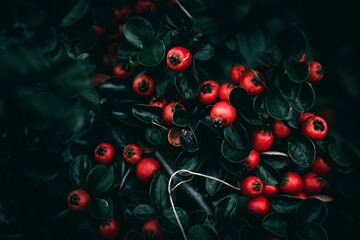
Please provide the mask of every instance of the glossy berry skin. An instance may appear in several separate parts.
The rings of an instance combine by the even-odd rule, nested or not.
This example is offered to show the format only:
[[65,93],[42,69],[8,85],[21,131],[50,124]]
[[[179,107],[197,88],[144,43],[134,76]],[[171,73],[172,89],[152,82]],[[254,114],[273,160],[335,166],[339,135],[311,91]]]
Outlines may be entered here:
[[328,174],[331,170],[330,166],[329,165],[324,159],[323,157],[318,155],[319,156],[316,156],[314,161],[312,165],[311,166],[312,171],[320,175],[324,175]]
[[309,172],[304,175],[303,178],[304,185],[303,186],[303,192],[310,195],[320,193],[324,186],[323,183],[323,178],[318,176],[317,174],[313,172]]
[[269,202],[266,197],[262,196],[258,196],[258,197],[251,199],[248,200],[246,204],[246,209],[255,213],[259,216],[261,217],[265,217],[269,212],[270,206]]
[[192,56],[189,50],[183,47],[178,47],[171,48],[168,52],[166,58],[167,65],[172,71],[177,72],[182,72],[189,68],[191,64],[192,60]]
[[147,239],[162,239],[163,237],[163,231],[158,225],[156,221],[156,219],[152,219],[147,221],[143,224],[141,231],[142,235]]
[[142,156],[142,152],[141,147],[135,144],[129,144],[124,148],[123,153],[123,157],[126,162],[131,164],[135,164],[139,162],[141,160]]
[[[247,91],[249,95],[254,96],[261,94],[264,90],[265,89],[264,84],[266,81],[264,76],[260,71],[256,70],[252,71],[248,71],[244,73],[239,82],[239,86],[243,88]],[[256,72],[256,76],[255,74]]]
[[297,194],[294,196],[302,199],[307,199],[308,196],[303,192],[301,192]]
[[231,81],[232,82],[237,85],[239,85],[240,81],[240,80],[244,74],[247,70],[248,69],[244,66],[239,64],[234,64],[230,70],[229,72],[229,76]]
[[90,195],[85,191],[80,189],[79,189],[72,191],[68,196],[67,201],[68,207],[73,211],[82,211],[86,209],[88,205],[90,199]]
[[161,108],[162,109],[166,108],[165,107],[168,103],[167,99],[163,96],[165,95],[155,95],[149,100],[148,104],[152,106],[156,106]]
[[125,79],[125,80],[130,78],[133,72],[133,69],[131,65],[127,63],[118,63],[113,69],[113,75],[120,78]]
[[273,142],[273,135],[271,131],[262,129],[260,128],[256,128],[254,132],[252,133],[251,140],[253,149],[259,152],[264,152],[268,150],[272,146]]
[[266,197],[270,197],[276,195],[278,193],[279,189],[276,185],[266,185],[265,183],[264,188],[262,195]]
[[255,170],[257,166],[258,165],[260,160],[260,156],[258,152],[254,150],[252,150],[249,155],[241,164],[242,168],[247,171],[249,172]]
[[134,79],[132,86],[133,92],[137,94],[138,96],[143,97],[148,97],[152,95],[155,89],[155,83],[153,79],[148,75],[144,74],[141,74]]
[[302,125],[305,120],[311,117],[315,116],[315,114],[307,112],[303,113],[302,112],[298,120],[298,124],[301,125]]
[[307,81],[311,83],[316,83],[320,81],[323,77],[324,73],[324,70],[321,64],[315,61],[310,61],[308,62],[309,68],[309,75]]
[[236,118],[236,109],[231,106],[229,102],[224,101],[220,101],[213,106],[210,113],[210,117],[215,127],[227,127],[231,125],[232,125]]
[[111,144],[107,143],[102,143],[96,147],[94,153],[95,159],[98,163],[103,164],[109,164],[114,160],[115,156],[115,150],[113,146]]
[[181,109],[185,110],[185,108],[181,103],[177,102],[173,102],[165,106],[165,108],[163,110],[163,119],[166,124],[172,126],[174,126],[173,117],[174,112],[179,109]]
[[315,141],[319,141],[326,137],[327,131],[327,125],[324,119],[318,116],[314,116],[309,118],[304,121],[301,127],[301,131],[302,135],[306,136]]
[[242,180],[241,184],[241,193],[245,196],[249,198],[254,198],[258,196],[260,196],[263,191],[263,186],[264,188],[262,181],[258,178],[254,176],[249,176]]
[[291,135],[292,131],[292,130],[288,125],[287,126],[283,120],[273,120],[272,125],[272,132],[274,136],[275,137],[279,139],[283,139],[287,138]]
[[97,24],[94,28],[95,34],[99,37],[101,37],[105,35],[106,33],[106,27],[98,25]]
[[158,161],[153,158],[147,157],[149,158],[144,158],[139,161],[136,166],[135,170],[137,178],[142,182],[146,183],[151,181],[154,176],[160,171],[160,165]]
[[125,20],[129,18],[133,13],[133,11],[130,5],[124,4],[126,5],[123,5],[119,8],[114,10],[113,14],[113,18],[116,20],[120,21],[121,20]]
[[219,89],[219,97],[220,101],[228,101],[229,103],[229,95],[231,91],[235,86],[234,83],[230,82],[226,82],[222,84]]
[[117,238],[119,234],[119,225],[116,219],[112,218],[110,218],[105,221],[102,222],[99,226],[99,231],[101,235],[104,239],[113,240]]
[[218,99],[219,91],[219,85],[217,82],[210,80],[209,80],[201,83],[199,87],[200,91],[198,97],[199,101],[204,105],[211,105],[216,103]]
[[283,175],[283,177],[280,186],[281,191],[287,194],[295,195],[301,192],[303,188],[303,181],[299,174],[295,172],[288,172]]
[[305,62],[306,54],[305,56],[305,52],[302,56],[302,58],[298,61],[301,62]]
[[151,18],[156,16],[157,12],[157,9],[155,4],[150,0],[138,0],[134,8],[137,15],[147,18]]

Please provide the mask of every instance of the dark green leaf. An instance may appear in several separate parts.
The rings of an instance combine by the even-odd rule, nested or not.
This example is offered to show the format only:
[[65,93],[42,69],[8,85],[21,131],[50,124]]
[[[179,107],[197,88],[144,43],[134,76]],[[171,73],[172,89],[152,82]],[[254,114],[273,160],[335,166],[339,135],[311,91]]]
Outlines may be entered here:
[[132,112],[135,118],[147,124],[152,124],[152,121],[160,121],[162,118],[162,109],[158,107],[145,104],[137,104],[132,108]]
[[236,215],[237,201],[235,198],[230,195],[230,196],[227,197],[218,202],[215,208],[215,216],[217,220],[217,222],[223,224],[230,223],[230,222],[235,216]]
[[292,128],[298,129],[299,127],[298,121],[298,117],[297,113],[293,110],[290,110],[289,114],[288,115],[284,120],[286,124]]
[[203,156],[198,154],[190,154],[184,151],[177,156],[175,163],[175,169],[177,170],[182,169],[186,169],[192,171],[196,171],[200,168],[203,161]]
[[200,149],[199,148],[199,147],[197,139],[192,129],[190,128],[183,128],[185,129],[181,129],[179,139],[181,146],[185,151],[190,152],[194,152]]
[[86,177],[89,172],[91,168],[91,162],[90,158],[86,155],[80,155],[73,159],[70,165],[70,176],[73,184],[78,188],[82,189],[85,187]]
[[215,52],[214,48],[211,44],[207,44],[198,51],[194,54],[194,58],[197,60],[204,61],[208,60],[212,58]]
[[248,60],[250,65],[253,66],[256,62],[257,64],[256,59],[258,59],[262,54],[265,50],[266,44],[265,39],[261,31],[259,30],[254,30],[252,31],[243,31],[239,32],[237,36],[237,40],[238,50],[243,57]]
[[138,232],[134,230],[132,230],[128,232],[125,237],[125,240],[142,240],[144,239],[141,233]]
[[157,175],[152,181],[150,188],[150,201],[153,207],[158,211],[159,211],[168,207],[169,205],[169,196],[167,190],[167,182],[168,182],[167,178],[163,175]]
[[96,106],[99,104],[100,99],[98,94],[94,88],[87,88],[85,89],[79,93],[82,98],[93,105]]
[[146,204],[140,204],[142,205],[138,205],[134,210],[134,215],[140,219],[143,220],[148,220],[152,219],[156,216],[156,212],[155,211],[150,205]]
[[271,185],[276,185],[279,183],[280,179],[280,174],[275,168],[268,164],[264,162],[260,163],[255,170],[256,171],[256,175],[261,179],[264,184]]
[[231,162],[236,163],[238,163],[244,161],[249,155],[251,151],[250,149],[242,150],[237,150],[231,147],[229,143],[225,140],[223,140],[221,147],[221,151],[224,158]]
[[131,17],[124,25],[124,29],[123,27],[124,34],[126,39],[136,47],[139,48],[143,48],[155,39],[155,32],[153,27],[150,22],[143,18],[139,17]]
[[300,166],[305,167],[307,168],[311,166],[315,158],[316,151],[315,150],[315,146],[313,142],[308,138],[302,135],[298,134],[291,136],[288,145],[288,151],[289,155],[294,162]]
[[235,122],[234,124],[224,129],[224,136],[228,143],[234,148],[238,150],[244,150],[248,148],[249,146],[249,138],[246,130],[243,125],[239,122]]
[[303,222],[311,222],[321,224],[325,219],[327,215],[327,207],[325,203],[316,198],[308,198],[301,202],[297,210],[296,217],[298,221]]
[[289,223],[287,217],[284,213],[278,212],[274,212],[269,214],[262,220],[263,227],[272,233],[281,237],[287,238],[289,234]]
[[290,27],[285,29],[279,33],[275,40],[274,47],[282,59],[286,60],[290,59],[298,62],[301,58],[305,52],[306,48],[306,39],[304,34],[300,29],[292,27]]
[[182,97],[186,99],[192,99],[196,97],[197,97],[199,90],[199,82],[197,76],[192,73],[193,72],[187,71],[185,72],[177,73],[176,76],[175,81],[175,85],[177,89],[177,90]]
[[245,226],[240,229],[239,234],[240,240],[249,240],[258,239],[262,239],[262,237],[259,231],[255,228],[251,226]]
[[287,154],[280,152],[273,151],[271,152],[267,152],[263,153],[260,155],[261,160],[265,162],[275,168],[280,169],[288,165],[288,164],[291,160],[291,159]]
[[328,239],[326,231],[319,225],[315,223],[305,223],[296,228],[295,232],[298,238],[302,240],[326,240]]
[[272,117],[276,119],[282,120],[283,119],[288,115],[290,110],[290,106],[288,102],[284,97],[279,94],[275,93],[268,95],[268,97],[266,99],[266,107],[267,111],[270,115]]
[[292,100],[296,99],[299,95],[301,90],[301,86],[303,86],[299,83],[296,83],[292,81],[288,78],[288,75],[283,76],[285,77],[280,78],[278,85],[279,85],[279,89],[282,95],[286,98],[290,100]]
[[116,77],[112,77],[107,79],[98,86],[99,90],[111,92],[115,91],[116,92],[128,92],[130,91],[128,87],[124,84],[124,80],[120,78]]
[[261,94],[256,96],[253,102],[253,108],[257,113],[262,114],[266,112],[266,101],[267,95],[265,94]]
[[185,127],[189,125],[190,118],[190,114],[186,111],[181,109],[179,109],[175,111],[173,115],[173,121],[176,126],[181,127]]
[[125,42],[121,44],[118,49],[117,56],[120,59],[129,59],[133,54],[138,52],[138,49],[134,47],[133,46],[133,45],[128,42]]
[[85,0],[79,0],[76,4],[64,18],[62,19],[60,23],[60,27],[68,27],[83,18],[88,11],[89,6],[90,2]]
[[205,34],[209,34],[213,33],[219,29],[219,27],[215,20],[211,17],[207,16],[197,16],[193,19],[194,29],[195,31],[201,33]]
[[330,143],[328,146],[328,150],[330,155],[335,162],[341,166],[342,166],[346,167],[351,165],[352,163],[350,159],[346,157],[342,151],[340,149],[335,143]]
[[295,213],[299,205],[303,200],[299,198],[293,196],[285,195],[278,195],[274,196],[269,199],[271,208],[278,212],[287,213]]
[[109,198],[91,198],[89,204],[89,211],[92,216],[96,219],[101,220],[105,220],[111,217],[112,216],[113,206],[112,200]]
[[291,100],[291,104],[295,110],[296,110],[300,112],[305,112],[309,110],[313,105],[315,101],[315,93],[312,87],[309,83],[306,82],[302,83],[302,84],[299,96],[293,100]]
[[137,102],[133,101],[126,101],[119,103],[119,104],[116,110],[112,111],[111,114],[115,119],[129,126],[135,127],[139,126],[139,121],[134,117],[132,113],[132,109],[134,105]]
[[98,165],[91,170],[87,176],[86,181],[86,185],[85,189],[92,195],[96,195],[109,190],[112,185],[113,185],[114,179],[114,172],[110,169],[107,167],[103,165]]
[[140,64],[147,67],[151,67],[160,64],[163,59],[165,55],[165,50],[166,52],[165,46],[162,41],[157,39],[152,42],[148,44],[148,46],[140,51],[137,55],[137,59]]
[[[175,217],[172,207],[164,209],[161,213],[162,214],[157,215],[156,220],[159,226],[166,231],[172,233],[176,233],[180,232],[179,224],[178,223]],[[182,208],[176,207],[176,212],[181,223],[184,229],[185,228],[186,228],[188,224],[188,216],[187,214]]]
[[190,228],[188,232],[187,237],[190,240],[215,240],[219,239],[216,232],[215,233],[214,229],[205,224],[203,225],[195,225]]
[[[206,189],[208,193],[212,196],[219,190],[222,183],[218,181],[207,178],[206,179]],[[222,167],[217,167],[219,168],[210,168],[207,173],[207,175],[218,178],[219,179],[225,179],[227,176],[226,172],[224,171]]]
[[244,88],[238,87],[234,87],[231,91],[229,95],[229,101],[231,105],[235,108],[240,108],[243,104],[244,102],[248,101],[248,98],[249,96],[247,92]]
[[198,224],[205,224],[208,220],[208,216],[209,218],[208,212],[204,210],[197,210],[195,211],[190,213],[189,216],[189,226],[192,226]]
[[168,133],[167,131],[159,127],[150,127],[145,130],[146,139],[152,144],[155,145],[159,145],[165,143],[167,139]]
[[283,66],[287,73],[287,75],[293,82],[298,83],[305,82],[307,79],[309,75],[309,67],[307,63],[305,62],[299,62],[288,60],[286,61],[284,61]]

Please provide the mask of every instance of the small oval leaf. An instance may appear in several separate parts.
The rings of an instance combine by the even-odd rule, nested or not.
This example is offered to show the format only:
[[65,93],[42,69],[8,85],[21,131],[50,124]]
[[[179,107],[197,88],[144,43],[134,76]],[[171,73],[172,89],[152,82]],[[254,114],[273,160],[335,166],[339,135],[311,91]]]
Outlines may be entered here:
[[232,147],[231,146],[226,140],[223,140],[221,147],[221,152],[224,158],[231,162],[236,163],[238,163],[244,161],[249,155],[251,151],[250,149],[242,150],[238,150]]
[[112,185],[113,185],[114,179],[114,174],[113,170],[103,165],[98,165],[91,170],[87,176],[86,181],[86,186],[85,188],[90,195],[96,195],[109,190]]
[[279,94],[275,93],[268,95],[268,97],[266,99],[266,107],[267,111],[270,115],[272,117],[275,119],[281,120],[286,118],[290,111],[290,106],[288,102],[284,97]]

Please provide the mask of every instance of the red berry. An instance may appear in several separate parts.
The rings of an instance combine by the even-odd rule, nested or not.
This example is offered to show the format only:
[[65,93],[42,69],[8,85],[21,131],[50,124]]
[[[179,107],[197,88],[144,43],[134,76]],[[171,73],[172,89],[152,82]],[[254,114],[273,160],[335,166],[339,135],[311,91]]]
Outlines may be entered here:
[[299,62],[305,62],[306,54],[305,56],[305,52],[302,56],[302,57]]
[[113,14],[113,18],[116,20],[123,20],[127,19],[131,16],[133,12],[131,6],[126,4],[124,4],[119,8],[114,10]]
[[280,186],[281,191],[282,191],[287,194],[295,195],[301,192],[303,188],[303,181],[299,174],[295,172],[287,172],[283,177]]
[[134,144],[129,144],[124,148],[123,153],[123,157],[125,161],[131,164],[135,164],[139,162],[141,160],[142,156],[142,151],[140,147],[138,145]]
[[307,199],[307,195],[303,192],[301,192],[297,194],[294,196],[302,199]]
[[302,125],[301,129],[301,133],[305,136],[306,136],[315,141],[319,141],[323,139],[326,136],[327,132],[327,125],[324,119],[318,116],[314,116],[305,120]]
[[316,173],[320,175],[325,175],[329,173],[331,169],[329,165],[324,159],[322,156],[316,156],[314,161],[311,167],[312,170]]
[[248,69],[244,66],[239,64],[234,64],[230,70],[229,73],[230,79],[234,84],[239,85],[240,80],[241,78],[247,70]]
[[241,193],[245,196],[249,198],[254,198],[260,195],[263,191],[263,186],[264,188],[262,181],[258,178],[254,176],[249,176],[242,180],[241,185]]
[[270,206],[269,201],[263,196],[259,196],[253,199],[249,199],[246,204],[246,209],[255,213],[261,217],[262,217],[266,216],[269,212]]
[[220,101],[213,106],[210,113],[210,117],[216,128],[217,127],[227,127],[231,125],[232,125],[236,118],[236,110],[228,102],[224,101]]
[[166,97],[165,99],[164,95],[155,95],[149,100],[148,104],[152,106],[156,106],[162,108],[160,109],[164,109],[167,104],[168,103]]
[[182,72],[189,68],[191,64],[192,60],[192,56],[188,49],[187,49],[183,47],[174,47],[168,51],[166,59],[167,65],[172,71],[177,72]]
[[252,144],[253,149],[254,149],[259,152],[264,152],[268,150],[272,146],[273,142],[273,135],[271,131],[266,129],[257,128],[253,133],[251,138]]
[[117,238],[119,234],[119,225],[116,219],[112,218],[110,218],[105,221],[102,222],[99,226],[99,231],[102,237],[109,240],[112,240]]
[[134,7],[135,11],[136,14],[143,17],[150,18],[155,17],[157,13],[157,9],[155,4],[152,1],[148,0],[138,0]]
[[147,182],[148,182],[158,173],[160,169],[160,165],[158,161],[153,158],[147,157],[149,158],[144,158],[139,161],[141,162],[138,162],[135,169],[137,178],[141,181],[146,183]]
[[234,83],[230,82],[226,82],[222,84],[219,89],[219,99],[222,101],[228,101],[229,103],[229,95],[231,91],[235,86]]
[[217,102],[219,93],[219,85],[217,82],[210,80],[209,80],[201,83],[199,87],[200,91],[198,97],[200,102],[204,105],[211,105]]
[[301,113],[300,118],[299,116],[298,124],[301,125],[302,125],[305,120],[311,117],[316,116],[312,113],[306,112],[305,113]]
[[118,25],[117,31],[120,38],[124,38],[124,34],[123,29],[124,25],[123,24],[119,24],[121,25]]
[[265,89],[264,85],[266,82],[264,75],[259,71],[257,70],[253,70],[255,71],[248,71],[244,73],[239,82],[239,86],[243,88],[247,91],[249,95],[253,96],[261,94],[264,90]]
[[155,83],[153,79],[148,75],[144,74],[141,74],[134,79],[132,86],[133,92],[137,94],[138,96],[143,97],[148,97],[152,95],[155,89]]
[[272,131],[274,136],[279,139],[283,139],[288,137],[290,136],[292,131],[290,127],[287,125],[286,125],[284,121],[280,120],[274,120],[272,123]]
[[82,211],[86,209],[90,199],[90,196],[86,191],[79,189],[73,191],[68,195],[67,202],[69,208],[74,211]]
[[270,197],[276,195],[278,192],[278,187],[275,185],[264,185],[264,189],[262,195],[266,197]]
[[103,143],[99,145],[98,145],[95,150],[94,153],[95,159],[98,163],[103,164],[109,164],[114,160],[115,156],[115,150],[113,146],[111,144],[107,143]]
[[130,78],[133,72],[133,69],[131,65],[127,63],[120,63],[116,65],[113,70],[113,75],[120,78],[125,79],[126,79]]
[[308,62],[309,68],[309,75],[307,81],[311,83],[315,83],[319,82],[322,78],[324,74],[324,69],[321,64],[315,61],[310,61]]
[[99,37],[101,37],[105,35],[106,33],[106,27],[98,25],[96,25],[94,30],[96,35]]
[[185,110],[184,106],[181,103],[177,102],[173,102],[165,106],[165,108],[163,110],[163,119],[165,123],[169,125],[174,126],[173,117],[174,112],[179,109],[181,109]]
[[158,225],[156,221],[156,219],[152,219],[147,221],[143,224],[141,231],[142,235],[147,239],[162,239],[163,235],[163,231]]
[[308,172],[310,173],[306,173],[303,177],[303,180],[304,184],[303,189],[304,193],[309,194],[318,194],[323,188],[323,178],[318,176],[317,174],[313,172]]
[[250,154],[241,164],[243,169],[250,172],[251,171],[255,170],[260,160],[260,156],[258,152],[254,150],[253,149],[250,153]]

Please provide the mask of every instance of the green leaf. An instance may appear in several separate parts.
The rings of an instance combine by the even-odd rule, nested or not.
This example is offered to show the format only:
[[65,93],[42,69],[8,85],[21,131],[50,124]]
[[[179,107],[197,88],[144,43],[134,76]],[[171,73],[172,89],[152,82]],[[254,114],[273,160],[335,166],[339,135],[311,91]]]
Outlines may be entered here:
[[[175,217],[172,207],[164,209],[161,213],[162,214],[157,215],[156,220],[159,226],[166,231],[170,233],[179,233],[180,231],[179,225]],[[175,207],[175,209],[181,224],[182,224],[183,228],[186,228],[188,224],[188,216],[186,212],[181,208],[177,207]]]
[[241,108],[244,102],[248,101],[248,98],[249,96],[247,92],[244,88],[240,87],[234,87],[231,91],[229,95],[229,101],[231,105],[235,108]]
[[314,143],[307,137],[304,136],[299,134],[296,134],[291,136],[289,141],[288,144],[288,151],[289,155],[294,162],[300,166],[307,168],[311,166],[315,158],[315,156],[316,152]]
[[188,232],[187,237],[190,240],[215,240],[219,239],[214,229],[210,227],[206,224],[202,225],[198,224],[200,225],[195,225],[190,228]]
[[257,113],[262,114],[266,113],[266,101],[267,95],[265,94],[259,94],[261,95],[257,95],[254,99],[253,104],[253,108]]
[[346,157],[339,147],[334,143],[330,143],[328,146],[328,150],[331,157],[335,162],[341,166],[347,167],[351,165],[352,163],[350,159]]
[[[212,197],[220,188],[222,183],[218,181],[207,178],[206,179],[206,190]],[[219,168],[210,168],[207,173],[207,175],[218,178],[219,179],[224,179],[228,176],[222,167],[217,167]]]
[[140,204],[142,205],[138,205],[134,210],[134,215],[140,219],[143,220],[148,220],[152,219],[156,216],[156,212],[155,211],[150,205],[146,204]]
[[307,43],[306,39],[304,34],[300,29],[292,27],[289,27],[280,32],[276,38],[274,43],[274,47],[282,59],[286,60],[290,59],[298,62],[301,58],[305,52]]
[[221,147],[221,152],[224,158],[231,162],[236,163],[242,162],[243,161],[249,156],[251,151],[250,149],[242,150],[238,150],[232,147],[231,146],[226,140],[223,140]]
[[198,154],[191,154],[184,151],[177,156],[175,163],[175,169],[177,170],[182,169],[186,169],[192,171],[196,171],[200,168],[203,161],[203,156]]
[[100,220],[105,220],[111,217],[112,216],[113,208],[113,204],[111,199],[109,198],[91,198],[89,204],[89,211],[90,213],[95,219]]
[[148,45],[149,45],[149,43],[153,41],[155,37],[155,31],[153,27],[150,22],[143,18],[139,17],[133,17],[129,19],[128,19],[126,23],[125,22],[123,30],[126,39],[137,48],[141,49]]
[[113,111],[111,111],[111,114],[114,118],[122,123],[132,127],[137,127],[140,125],[138,120],[133,116],[132,112],[132,108],[136,102],[134,101],[124,101],[120,103],[119,103],[118,107]]
[[109,190],[112,185],[113,185],[114,179],[114,174],[113,170],[103,165],[98,165],[91,170],[87,176],[86,181],[86,186],[85,188],[90,195],[96,195]]
[[275,119],[281,120],[283,119],[289,114],[290,110],[290,106],[288,102],[284,97],[279,94],[275,93],[268,95],[268,97],[266,99],[266,107],[267,111],[270,115],[272,117]]
[[170,202],[169,201],[169,196],[167,190],[167,185],[168,180],[167,179],[164,175],[157,175],[152,181],[150,188],[150,201],[152,206],[158,211],[159,211],[168,207]]
[[150,143],[154,145],[159,145],[165,143],[167,140],[168,132],[165,130],[159,127],[150,127],[145,130],[145,134],[146,138],[149,142]]
[[304,200],[293,196],[287,195],[276,195],[272,197],[269,200],[271,208],[278,212],[287,213],[294,213],[297,211],[299,204]]
[[251,226],[247,225],[248,226],[244,226],[239,230],[239,234],[240,240],[249,240],[258,239],[262,239],[262,237],[259,231],[255,228]]
[[214,47],[210,44],[209,43],[207,44],[194,54],[194,58],[197,60],[204,61],[208,60],[212,58],[215,52]]
[[78,188],[82,189],[85,187],[86,177],[89,172],[91,168],[91,162],[90,158],[86,155],[80,155],[73,159],[70,165],[70,176],[73,184]]
[[295,82],[290,80],[287,74],[285,76],[280,78],[279,81],[278,86],[279,84],[279,89],[282,95],[289,100],[293,100],[297,98],[299,95],[301,90],[301,86],[303,86],[299,83],[295,83]]
[[259,30],[254,30],[250,31],[242,31],[238,33],[237,38],[238,51],[242,54],[244,58],[248,60],[250,65],[252,66],[256,63],[257,63],[256,59],[257,59],[262,55],[265,50],[266,44],[265,39],[261,31]]
[[272,233],[281,237],[287,238],[289,234],[289,222],[286,215],[284,213],[278,212],[274,212],[269,214],[262,220],[263,227]]
[[132,110],[133,116],[142,122],[148,124],[152,124],[152,121],[160,121],[162,118],[162,109],[158,107],[145,104],[137,104],[133,106]]
[[124,84],[124,80],[120,78],[116,77],[110,77],[101,83],[98,87],[99,90],[109,92],[128,92],[131,90]]
[[229,224],[236,214],[237,202],[236,198],[235,198],[230,195],[229,196],[223,199],[219,202],[217,204],[215,208],[215,216],[217,220],[217,222],[225,225]]
[[311,222],[321,224],[325,219],[327,215],[327,207],[325,203],[316,198],[309,198],[302,201],[297,210],[296,217],[297,220],[301,222]]
[[211,34],[215,32],[219,29],[219,25],[217,23],[214,18],[207,16],[197,16],[193,19],[194,29],[195,31],[204,34]]
[[142,49],[137,55],[137,59],[140,64],[147,67],[151,67],[160,64],[163,59],[165,55],[166,48],[162,41],[157,39],[150,43],[147,47]]
[[248,148],[249,146],[249,138],[246,130],[243,125],[239,122],[235,122],[234,124],[224,129],[224,136],[228,143],[234,148],[238,150],[244,150]]
[[94,88],[87,88],[85,89],[79,93],[82,98],[94,106],[97,106],[99,103],[100,99],[98,94]]
[[188,99],[192,99],[197,97],[199,90],[199,82],[197,76],[195,75],[190,71],[184,71],[186,72],[181,72],[176,74],[175,83],[176,88],[178,92],[183,98]]
[[313,105],[315,101],[315,93],[312,87],[309,83],[306,82],[302,83],[302,84],[299,96],[293,100],[291,100],[291,104],[295,110],[296,110],[300,112],[305,112],[309,110]]
[[120,59],[125,59],[125,60],[130,58],[133,54],[138,52],[138,49],[134,47],[133,46],[133,45],[128,42],[123,42],[119,47],[118,49],[117,56]]
[[127,234],[126,233],[125,240],[144,240],[144,239],[141,233],[138,232],[134,230],[130,230]]
[[185,127],[189,125],[190,117],[191,117],[189,113],[186,111],[182,109],[178,109],[177,111],[176,109],[173,115],[173,121],[176,126],[181,127]]
[[296,228],[295,233],[300,240],[326,240],[328,239],[326,231],[319,225],[315,223],[305,223]]
[[288,60],[286,61],[284,61],[283,66],[287,73],[287,75],[293,82],[298,83],[305,82],[307,79],[309,75],[309,67],[307,63],[305,62],[299,62]]
[[286,154],[281,152],[271,151],[273,152],[269,152],[261,153],[261,161],[265,162],[273,167],[277,169],[280,169],[288,165],[291,160],[291,158]]
[[88,11],[89,7],[90,1],[83,0],[79,0],[76,4],[61,21],[59,25],[61,26],[59,27],[68,27],[70,26],[84,17]]
[[279,182],[280,178],[280,174],[275,168],[268,164],[264,162],[260,163],[255,170],[257,177],[259,177],[262,181],[264,184],[271,185],[277,185]]

